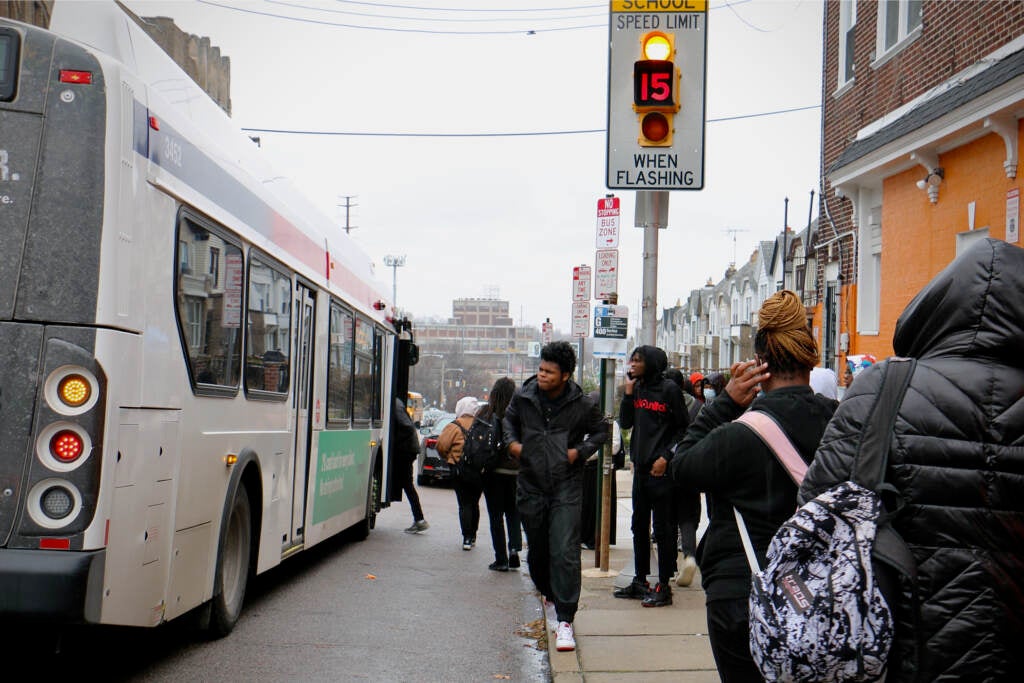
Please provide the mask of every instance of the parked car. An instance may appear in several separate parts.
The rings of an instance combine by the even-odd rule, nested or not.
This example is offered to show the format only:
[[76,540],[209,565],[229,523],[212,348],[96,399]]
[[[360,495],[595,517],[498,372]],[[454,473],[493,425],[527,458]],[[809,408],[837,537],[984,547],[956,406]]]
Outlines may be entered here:
[[449,413],[433,421],[431,425],[421,429],[422,438],[420,452],[417,463],[417,484],[421,486],[438,482],[450,482],[453,477],[452,470],[436,450],[438,437],[443,430],[455,418],[454,414]]

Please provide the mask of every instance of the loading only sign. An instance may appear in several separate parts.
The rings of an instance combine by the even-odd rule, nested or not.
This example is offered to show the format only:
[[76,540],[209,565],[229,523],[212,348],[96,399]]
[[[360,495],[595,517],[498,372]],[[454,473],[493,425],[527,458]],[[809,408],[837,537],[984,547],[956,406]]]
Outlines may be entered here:
[[707,40],[707,0],[610,0],[609,68],[607,130],[606,184],[609,189],[638,190],[699,190],[703,188],[706,54]]

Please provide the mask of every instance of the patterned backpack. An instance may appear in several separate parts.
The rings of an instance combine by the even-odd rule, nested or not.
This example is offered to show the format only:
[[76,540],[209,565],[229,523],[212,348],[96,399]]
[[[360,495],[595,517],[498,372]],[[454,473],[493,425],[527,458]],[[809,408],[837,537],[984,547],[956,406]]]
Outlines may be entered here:
[[[883,483],[893,424],[916,362],[890,358],[879,395],[858,450],[850,480],[837,484],[800,508],[774,535],[767,552],[767,567],[760,571],[740,512],[734,511],[753,574],[750,598],[750,647],[754,660],[767,681],[876,681],[884,675],[893,638],[894,619],[879,583],[892,577],[881,575],[894,569],[916,583],[916,569],[908,547],[892,528],[878,492],[893,488]],[[775,453],[799,486],[807,467],[780,428],[766,414],[739,420],[755,431]]]

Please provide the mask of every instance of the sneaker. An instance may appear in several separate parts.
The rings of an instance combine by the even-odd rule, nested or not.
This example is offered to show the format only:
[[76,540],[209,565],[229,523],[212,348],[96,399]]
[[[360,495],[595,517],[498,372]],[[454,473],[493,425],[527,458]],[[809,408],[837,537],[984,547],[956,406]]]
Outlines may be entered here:
[[574,632],[572,624],[563,621],[558,623],[556,630],[556,647],[557,651],[573,651],[576,645],[574,637]]
[[618,588],[613,591],[613,596],[617,598],[632,599],[643,600],[650,591],[650,586],[648,582],[639,582],[634,580],[627,586],[622,588]]
[[469,538],[463,538],[462,548],[464,551],[468,551],[472,549],[472,544]]
[[648,592],[647,596],[643,599],[641,603],[643,607],[658,607],[672,605],[672,595],[670,586],[659,582],[654,589]]
[[554,603],[549,601],[545,598],[543,601],[543,608],[548,629],[552,632],[556,631],[558,624],[556,609]]
[[507,561],[504,562],[499,560],[497,560],[488,565],[488,569],[495,571],[504,572],[509,572],[509,565]]
[[690,586],[693,580],[697,567],[694,557],[689,555],[685,555],[678,574],[676,578],[676,585],[682,587]]
[[519,556],[517,552],[514,551],[510,553],[508,561],[508,567],[511,569],[518,569],[521,565]]
[[429,528],[429,523],[425,520],[418,520],[413,523],[409,528],[405,529],[405,533],[414,534],[421,532]]

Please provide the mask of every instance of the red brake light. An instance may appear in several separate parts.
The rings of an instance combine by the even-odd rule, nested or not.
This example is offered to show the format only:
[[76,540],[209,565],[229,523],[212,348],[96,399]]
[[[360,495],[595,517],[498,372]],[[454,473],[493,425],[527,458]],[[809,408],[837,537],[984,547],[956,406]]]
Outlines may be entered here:
[[63,83],[86,84],[92,84],[92,73],[87,71],[67,70],[61,70],[59,73],[59,81]]
[[54,435],[50,441],[50,453],[59,461],[65,463],[71,463],[78,459],[82,454],[84,450],[84,444],[82,438],[74,432],[69,430],[63,430]]
[[436,446],[438,439],[436,438],[427,438],[425,441],[425,446],[429,448],[436,448]]

